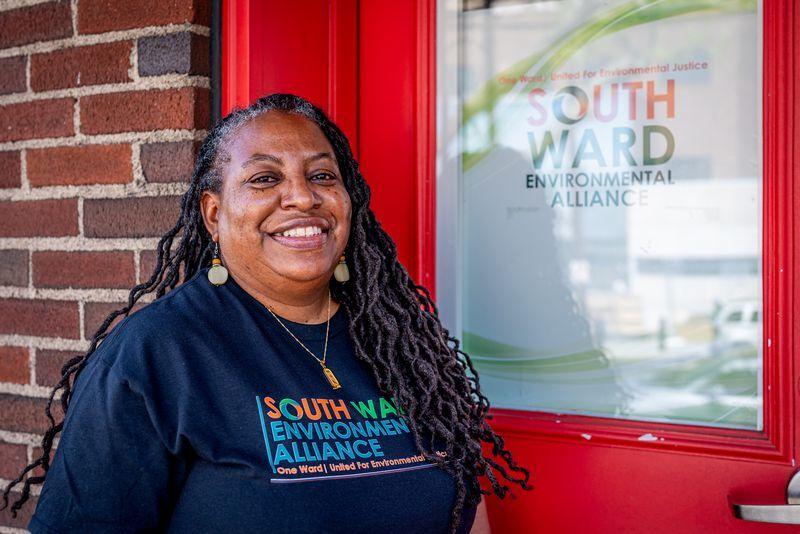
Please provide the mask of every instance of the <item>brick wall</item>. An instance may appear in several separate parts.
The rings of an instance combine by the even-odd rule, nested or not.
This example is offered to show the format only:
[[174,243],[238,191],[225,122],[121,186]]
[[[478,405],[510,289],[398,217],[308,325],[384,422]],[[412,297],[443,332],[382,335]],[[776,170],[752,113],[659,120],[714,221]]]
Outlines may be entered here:
[[[66,358],[87,351],[91,338],[107,314],[127,300],[128,289],[151,274],[158,237],[176,222],[181,194],[191,172],[195,150],[209,123],[209,50],[210,0],[4,0],[0,5],[0,295],[0,483],[3,487],[33,458],[45,427],[44,404]],[[35,496],[14,520],[7,511],[0,512],[0,532],[23,532],[35,505]]]

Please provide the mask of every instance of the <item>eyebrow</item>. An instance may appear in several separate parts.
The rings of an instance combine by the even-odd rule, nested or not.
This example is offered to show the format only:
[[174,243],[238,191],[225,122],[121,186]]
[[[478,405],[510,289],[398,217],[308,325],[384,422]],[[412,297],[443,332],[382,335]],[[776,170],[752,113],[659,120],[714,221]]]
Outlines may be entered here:
[[[254,163],[261,161],[267,161],[275,163],[282,166],[284,163],[282,159],[272,154],[255,153],[241,164],[241,168],[244,168]],[[319,152],[306,158],[306,162],[310,162],[322,159],[334,159],[332,155],[328,152]]]

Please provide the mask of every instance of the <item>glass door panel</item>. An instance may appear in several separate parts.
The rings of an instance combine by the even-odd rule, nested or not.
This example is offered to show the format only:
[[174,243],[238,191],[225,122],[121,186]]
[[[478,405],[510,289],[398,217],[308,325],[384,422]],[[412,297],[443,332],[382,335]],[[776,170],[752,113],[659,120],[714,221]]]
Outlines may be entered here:
[[761,14],[757,1],[682,0],[640,1],[559,0],[543,1],[439,0],[438,49],[437,295],[444,320],[476,364],[484,391],[496,407],[757,430],[763,429],[762,330]]

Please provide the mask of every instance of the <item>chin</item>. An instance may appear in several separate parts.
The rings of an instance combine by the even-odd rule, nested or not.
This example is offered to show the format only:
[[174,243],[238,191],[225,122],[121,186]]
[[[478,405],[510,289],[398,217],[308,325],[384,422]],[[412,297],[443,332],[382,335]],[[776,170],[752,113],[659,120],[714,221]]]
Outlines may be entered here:
[[278,271],[282,276],[288,279],[300,282],[307,282],[317,280],[328,277],[328,271],[317,271],[313,272],[303,271],[287,271]]
[[319,279],[328,276],[332,268],[326,264],[322,265],[295,264],[289,261],[285,261],[270,265],[271,269],[283,277],[296,281],[310,281]]

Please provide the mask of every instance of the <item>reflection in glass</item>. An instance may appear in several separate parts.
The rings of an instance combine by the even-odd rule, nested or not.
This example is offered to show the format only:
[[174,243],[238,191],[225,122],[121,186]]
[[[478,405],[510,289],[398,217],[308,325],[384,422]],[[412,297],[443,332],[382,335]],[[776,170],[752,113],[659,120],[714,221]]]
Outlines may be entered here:
[[762,429],[761,360],[761,176],[759,18],[757,2],[705,0],[618,1],[469,2],[456,12],[448,0],[441,0],[440,53],[442,80],[439,109],[448,125],[440,137],[439,232],[439,278],[448,276],[444,256],[453,252],[455,283],[437,282],[441,299],[455,304],[449,318],[481,374],[481,383],[494,406],[754,429]]

